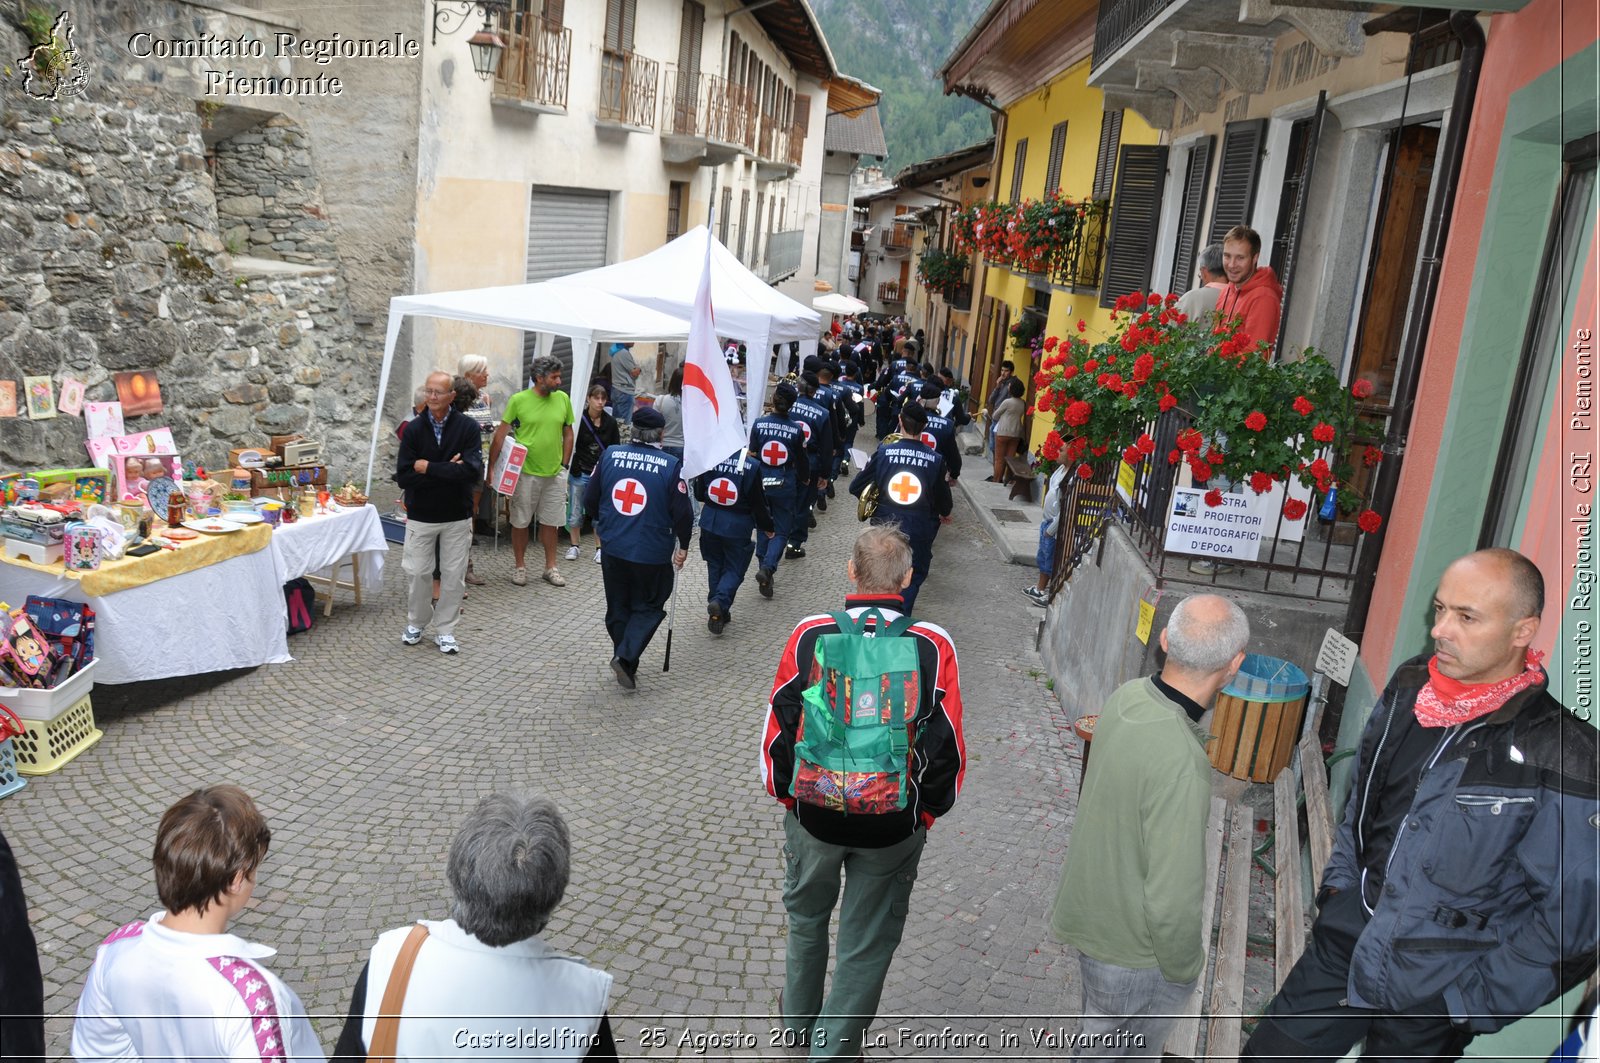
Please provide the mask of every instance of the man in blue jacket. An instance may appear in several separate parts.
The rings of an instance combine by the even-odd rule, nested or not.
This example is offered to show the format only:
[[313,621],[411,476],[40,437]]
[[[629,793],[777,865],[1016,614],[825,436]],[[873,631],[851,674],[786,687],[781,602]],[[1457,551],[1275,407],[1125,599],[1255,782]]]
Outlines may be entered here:
[[731,607],[757,546],[751,535],[758,528],[766,542],[774,537],[775,527],[764,498],[762,463],[745,447],[694,480],[694,496],[704,504],[699,521],[701,555],[708,565],[708,631],[719,636],[731,618]]
[[[395,481],[404,491],[407,520],[402,566],[408,580],[408,616],[401,643],[416,646],[430,620],[434,624],[436,645],[442,653],[453,655],[460,651],[453,632],[460,615],[471,541],[472,489],[483,480],[482,433],[476,421],[453,408],[455,393],[451,375],[441,371],[430,374],[424,386],[426,411],[406,424],[400,440]],[[432,578],[438,545],[439,599],[433,603]]]
[[605,449],[591,478],[584,503],[594,520],[597,535],[604,544],[602,570],[606,602],[605,624],[615,649],[609,664],[620,686],[634,690],[639,659],[666,614],[666,606],[673,591],[675,571],[684,565],[694,520],[678,458],[660,449],[666,418],[651,406],[642,406],[633,411],[633,442]]
[[860,497],[869,484],[877,486],[878,504],[870,522],[874,524],[897,524],[907,537],[912,549],[912,579],[903,593],[906,610],[911,611],[931,566],[932,546],[942,518],[951,514],[953,502],[943,458],[920,439],[927,422],[926,410],[914,400],[901,411],[900,423],[904,438],[880,445],[850,485],[850,494]]
[[1446,569],[1434,597],[1433,656],[1412,658],[1396,669],[1360,739],[1352,791],[1317,898],[1319,911],[1309,944],[1244,1049],[1246,1059],[1336,1060],[1364,1038],[1364,1059],[1458,1059],[1475,1035],[1497,1030],[1553,1000],[1596,970],[1598,890],[1600,882],[1600,735],[1553,699],[1538,654],[1530,652],[1544,605],[1544,580],[1536,566],[1516,551],[1490,548],[1459,559]]

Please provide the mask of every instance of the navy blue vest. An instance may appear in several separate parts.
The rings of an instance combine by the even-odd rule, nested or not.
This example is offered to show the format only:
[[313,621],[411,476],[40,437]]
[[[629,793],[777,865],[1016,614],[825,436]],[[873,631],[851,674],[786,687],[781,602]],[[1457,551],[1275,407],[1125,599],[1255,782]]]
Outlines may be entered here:
[[607,555],[644,564],[670,563],[674,548],[671,493],[682,490],[680,459],[657,448],[636,444],[626,444],[605,449],[595,471],[601,482],[595,525]]
[[735,453],[695,480],[695,496],[706,503],[700,514],[701,532],[736,539],[748,539],[755,526],[752,506],[762,491],[763,466],[754,455],[746,455],[741,461],[740,453]]
[[795,418],[805,423],[809,430],[806,436],[806,451],[812,462],[813,475],[820,475],[824,465],[824,457],[831,457],[833,449],[831,408],[816,399],[802,396],[794,404],[792,411]]
[[921,437],[922,442],[932,447],[944,458],[948,469],[952,475],[959,477],[961,469],[959,448],[957,447],[955,423],[948,417],[929,411],[926,424]]
[[796,420],[779,417],[775,414],[767,414],[758,418],[751,427],[751,453],[761,461],[768,491],[792,485],[797,481],[809,477],[810,465],[805,453],[804,432]]
[[935,451],[917,440],[906,439],[879,447],[872,460],[874,479],[879,491],[879,502],[873,523],[900,522],[921,527],[933,524],[940,515],[934,507],[936,496],[948,497],[948,489],[945,485],[945,462]]

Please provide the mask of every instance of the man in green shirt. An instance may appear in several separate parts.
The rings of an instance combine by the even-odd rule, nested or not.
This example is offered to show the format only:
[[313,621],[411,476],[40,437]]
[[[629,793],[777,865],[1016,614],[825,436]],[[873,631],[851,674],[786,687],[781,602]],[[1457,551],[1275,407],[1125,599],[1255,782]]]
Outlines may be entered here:
[[534,386],[510,397],[490,447],[490,469],[494,468],[508,432],[527,449],[521,474],[509,504],[514,558],[513,585],[524,586],[527,582],[525,559],[530,527],[537,519],[539,540],[544,552],[544,581],[557,587],[566,585],[556,566],[557,529],[566,523],[566,473],[574,443],[574,413],[569,395],[561,389],[561,363],[547,356],[534,359],[532,367]]
[[1239,606],[1217,595],[1195,595],[1178,603],[1159,639],[1167,658],[1161,674],[1123,684],[1102,707],[1092,747],[1093,776],[1086,773],[1051,921],[1055,936],[1078,951],[1083,985],[1083,1019],[1072,1059],[1146,1055],[1158,1057],[1175,1015],[1194,990],[1206,956],[1200,932],[1204,894],[1204,834],[1209,808],[1212,770],[1204,749],[1209,736],[1198,722],[1243,662],[1250,626]]

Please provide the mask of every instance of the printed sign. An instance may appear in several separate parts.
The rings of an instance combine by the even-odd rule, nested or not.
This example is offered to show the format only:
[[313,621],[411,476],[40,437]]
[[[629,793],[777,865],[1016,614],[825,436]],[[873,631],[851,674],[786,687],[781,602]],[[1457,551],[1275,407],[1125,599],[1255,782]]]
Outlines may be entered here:
[[1249,492],[1241,494],[1223,494],[1221,506],[1211,507],[1204,502],[1205,491],[1195,488],[1175,487],[1165,543],[1166,552],[1234,560],[1253,561],[1257,559],[1261,541],[1273,531],[1262,497]]

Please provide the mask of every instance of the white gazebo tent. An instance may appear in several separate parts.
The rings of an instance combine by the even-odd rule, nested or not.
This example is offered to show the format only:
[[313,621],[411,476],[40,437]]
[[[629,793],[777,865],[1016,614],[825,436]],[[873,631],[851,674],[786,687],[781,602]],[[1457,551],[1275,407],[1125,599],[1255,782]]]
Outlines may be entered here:
[[[660,248],[630,260],[553,279],[551,285],[591,287],[686,320],[693,308],[709,240],[710,244],[712,301],[718,335],[745,342],[750,360],[747,377],[752,394],[760,393],[772,368],[772,345],[793,342],[816,342],[821,330],[821,315],[763,282],[703,226],[698,226]],[[760,409],[760,402],[747,402],[746,425]]]
[[[590,288],[548,282],[396,297],[391,299],[383,360],[378,385],[366,489],[370,493],[386,391],[399,330],[406,316],[423,316],[492,325],[570,337],[573,351],[573,381],[587,382],[592,372],[596,342],[681,341],[688,336],[688,313],[674,314]],[[584,388],[569,386],[576,416],[581,414]]]
[[837,292],[831,292],[813,299],[812,306],[820,311],[836,315],[851,315],[865,313],[870,310],[869,304],[853,297]]

